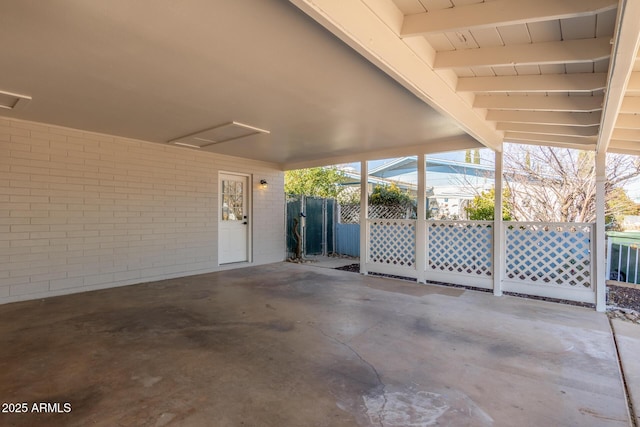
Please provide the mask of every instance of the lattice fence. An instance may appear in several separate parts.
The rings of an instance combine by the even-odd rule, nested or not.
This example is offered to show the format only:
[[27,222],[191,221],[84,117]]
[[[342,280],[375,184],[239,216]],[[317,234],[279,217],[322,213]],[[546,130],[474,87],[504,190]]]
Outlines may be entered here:
[[340,223],[345,224],[358,224],[360,221],[360,204],[338,204],[339,213],[338,217]]
[[591,243],[593,232],[591,224],[541,223],[525,223],[511,222],[505,224],[506,246],[505,279],[519,280],[539,284],[546,284],[563,287],[587,289],[592,288],[591,260]]
[[375,219],[369,221],[369,237],[368,260],[371,263],[379,264],[397,267],[406,267],[415,268],[415,239],[416,223],[412,220],[397,220]]
[[489,277],[493,275],[493,221],[427,221],[428,245],[428,251],[427,255],[428,263],[427,269],[432,271],[450,273],[459,273],[476,276]]
[[[408,204],[386,205],[369,205],[368,210],[368,218],[373,219],[415,219],[415,206],[409,202]],[[360,204],[339,204],[339,210],[340,214],[339,216],[340,222],[344,224],[355,223],[359,223],[360,209]]]

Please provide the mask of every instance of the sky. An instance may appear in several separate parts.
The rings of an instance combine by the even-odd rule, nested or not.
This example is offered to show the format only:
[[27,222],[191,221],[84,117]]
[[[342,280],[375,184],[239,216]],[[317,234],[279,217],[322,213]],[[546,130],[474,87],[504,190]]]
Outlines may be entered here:
[[[630,198],[636,203],[640,203],[640,177],[629,181],[625,184],[624,188]],[[432,154],[426,157],[446,160],[465,161],[465,150],[461,151]],[[442,186],[451,185],[451,179],[450,174],[430,174],[430,178],[428,184],[429,187],[434,186]],[[494,155],[492,150],[488,149],[480,149],[481,163],[487,165],[493,164],[494,160]],[[383,159],[369,162],[369,169],[375,168],[394,159]],[[360,162],[344,165],[354,169],[359,172],[360,170]],[[404,180],[409,181],[406,177]]]

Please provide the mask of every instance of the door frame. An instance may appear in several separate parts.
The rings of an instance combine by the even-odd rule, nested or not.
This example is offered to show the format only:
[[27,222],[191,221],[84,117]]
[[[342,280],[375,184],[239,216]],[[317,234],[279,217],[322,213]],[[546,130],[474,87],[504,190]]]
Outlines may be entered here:
[[[218,187],[216,223],[217,235],[217,262],[218,266],[222,267],[230,265],[246,263],[252,263],[253,261],[253,219],[253,176],[251,174],[218,170]],[[246,197],[246,201],[245,212],[247,212],[247,235],[246,244],[247,260],[243,261],[224,263],[220,263],[220,252],[221,248],[220,237],[220,225],[222,221],[222,176],[226,176],[224,175],[242,177],[246,179],[247,187],[245,191]]]

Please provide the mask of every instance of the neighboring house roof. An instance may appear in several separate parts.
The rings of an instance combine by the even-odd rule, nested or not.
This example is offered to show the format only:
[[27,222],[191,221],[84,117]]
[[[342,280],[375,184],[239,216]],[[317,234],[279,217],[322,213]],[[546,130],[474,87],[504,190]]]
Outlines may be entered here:
[[[486,165],[448,160],[426,157],[425,161],[428,172],[439,173],[448,173],[479,177],[494,178],[494,167]],[[403,175],[417,171],[417,156],[410,156],[391,160],[369,171],[369,175],[386,178],[396,176]]]

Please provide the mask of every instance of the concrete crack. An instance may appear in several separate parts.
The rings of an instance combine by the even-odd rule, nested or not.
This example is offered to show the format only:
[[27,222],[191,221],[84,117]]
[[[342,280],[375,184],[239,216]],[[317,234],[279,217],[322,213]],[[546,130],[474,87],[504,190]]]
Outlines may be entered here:
[[383,382],[380,374],[373,364],[369,362],[364,358],[351,346],[346,342],[342,341],[335,337],[328,334],[320,328],[312,325],[308,325],[314,329],[318,330],[320,333],[334,342],[339,344],[345,347],[351,351],[355,356],[373,372],[376,377],[378,383],[381,387],[381,392],[383,399],[383,403],[378,413],[378,419],[380,427],[384,427],[384,413],[387,403],[388,403],[386,393],[386,384]]
[[610,329],[612,336],[617,358],[618,366],[621,378],[623,385],[623,390],[627,403],[628,414],[633,427],[638,427],[638,424],[635,410],[631,396],[628,383],[626,379],[626,375],[621,359],[619,347],[617,338],[611,317],[608,318]]

